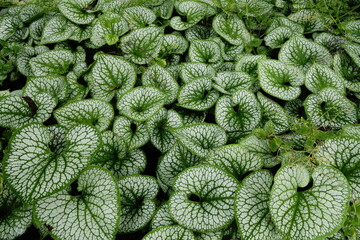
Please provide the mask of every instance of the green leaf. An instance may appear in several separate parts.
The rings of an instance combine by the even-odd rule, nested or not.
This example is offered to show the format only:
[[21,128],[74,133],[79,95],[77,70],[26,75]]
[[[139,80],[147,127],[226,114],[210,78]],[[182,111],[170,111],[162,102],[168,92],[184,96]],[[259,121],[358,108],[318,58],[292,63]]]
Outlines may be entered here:
[[293,37],[284,44],[281,48],[279,54],[279,60],[287,64],[296,66],[303,70],[305,73],[313,63],[317,63],[322,64],[329,67],[332,63],[332,57],[328,50],[323,46],[307,39],[303,37]]
[[272,9],[273,5],[264,0],[238,0],[237,3],[237,5],[238,11],[247,16],[252,17],[261,16],[267,14]]
[[234,195],[238,184],[237,180],[230,175],[219,168],[214,166],[204,165],[192,167],[179,174],[175,180],[174,187],[175,192],[171,195],[169,203],[169,210],[172,218],[181,225],[189,229],[201,232],[216,231],[227,227],[234,220],[234,212],[233,208],[234,202]]
[[356,67],[360,67],[360,44],[352,43],[347,43],[342,45],[348,55],[352,58],[353,62],[358,66]]
[[328,23],[329,19],[317,9],[313,8],[314,9],[302,9],[296,12],[289,15],[288,18],[293,21],[299,23],[303,25],[305,29],[304,28],[305,33],[309,33],[325,31],[327,30],[329,22]]
[[96,127],[99,131],[103,131],[107,129],[110,125],[114,117],[114,110],[111,104],[101,100],[91,99],[86,99],[77,101],[69,102],[61,107],[54,111],[54,116],[58,123],[64,127],[69,128],[80,123],[92,125]]
[[44,122],[50,118],[52,112],[56,105],[56,100],[49,95],[44,93],[36,95],[34,99],[27,96],[23,97],[17,96],[10,96],[5,98],[0,101],[1,106],[0,111],[0,126],[15,129],[23,126],[30,123],[37,122]]
[[0,209],[1,213],[0,220],[0,239],[14,239],[17,237],[22,235],[31,224],[32,220],[32,213],[30,207],[24,207],[19,199],[9,188],[5,185],[4,189],[0,189]]
[[154,214],[156,209],[155,200],[157,193],[158,195],[159,188],[157,184],[156,179],[151,176],[133,175],[132,175],[121,178],[119,181],[119,185],[121,196],[121,201],[122,209],[120,218],[119,233],[125,233],[134,232],[146,226],[151,219]]
[[150,135],[150,139],[153,145],[163,153],[168,151],[174,144],[176,140],[170,131],[173,128],[181,127],[183,125],[183,121],[180,115],[176,111],[172,110],[167,110],[163,107],[161,110],[146,122],[147,130]]
[[149,232],[144,236],[143,240],[176,240],[180,239],[185,240],[196,240],[196,239],[192,232],[189,230],[180,226],[176,225],[174,226],[166,226],[155,229]]
[[21,21],[18,17],[8,15],[1,18],[0,19],[0,40],[6,41],[15,34],[19,29],[23,28],[23,25]]
[[325,32],[322,32],[314,38],[314,41],[326,47],[331,53],[335,53],[344,48],[341,46],[349,41],[345,38],[345,37]]
[[177,143],[160,158],[157,168],[157,175],[161,182],[170,188],[172,186],[175,178],[178,174],[187,168],[197,165],[203,160],[197,156],[193,154],[183,146]]
[[248,74],[244,72],[230,71],[226,71],[222,72],[218,72],[215,77],[213,77],[214,82],[215,81],[216,85],[214,85],[214,88],[221,92],[225,94],[232,94],[237,91],[241,88],[248,89],[253,85],[254,79]]
[[40,54],[49,50],[49,48],[45,46],[39,46],[33,47],[27,46],[23,48],[22,48],[20,52],[17,55],[16,62],[17,68],[21,74],[25,75],[26,76],[32,76],[33,74],[29,62],[31,58],[36,56],[36,55]]
[[156,88],[148,86],[140,86],[142,87],[137,87],[133,89],[122,95],[119,99],[117,105],[117,109],[118,107],[120,113],[129,118],[135,121],[145,121],[149,119],[154,115],[162,108],[165,103],[166,99],[166,95],[162,92]]
[[266,56],[264,55],[245,55],[241,57],[238,60],[235,65],[235,70],[237,71],[246,73],[255,78],[257,78],[258,73],[257,68],[258,70],[258,60],[262,59],[266,59]]
[[304,84],[305,80],[305,76],[299,68],[281,62],[277,60],[260,60],[259,63],[258,70],[260,85],[264,91],[273,96],[283,100],[288,101],[293,100],[299,97],[301,92],[300,86]]
[[222,60],[221,51],[219,46],[215,41],[209,40],[193,40],[190,45],[188,55],[191,62],[200,62],[209,64],[217,66],[216,65],[220,63],[218,62],[222,62]]
[[183,54],[187,51],[189,44],[188,42],[182,35],[173,33],[174,34],[165,34],[163,38],[163,41],[161,50],[159,55],[162,56],[167,56],[171,54]]
[[341,23],[341,29],[345,31],[346,35],[346,37],[350,38],[351,40],[355,42],[360,43],[360,20],[351,20],[353,21],[349,21]]
[[83,99],[88,95],[89,91],[88,87],[85,86],[79,83],[78,80],[80,80],[80,77],[78,76],[72,71],[73,72],[70,72],[66,75],[66,79],[68,84],[68,99],[71,100],[78,100]]
[[300,36],[301,33],[295,32],[289,27],[285,26],[280,26],[282,27],[278,27],[271,31],[264,37],[265,43],[265,44],[271,48],[275,49],[276,48],[281,48],[284,43],[289,39],[294,36]]
[[284,238],[277,230],[271,218],[270,211],[268,206],[270,195],[270,191],[273,181],[273,177],[269,171],[265,170],[261,170],[253,173],[246,177],[242,182],[236,193],[235,202],[235,216],[242,239],[266,239],[279,240]]
[[345,126],[341,129],[341,135],[350,137],[355,138],[360,138],[360,124],[353,124]]
[[207,156],[204,163],[217,166],[223,170],[231,174],[240,181],[241,177],[248,172],[257,170],[261,169],[263,165],[263,161],[260,156],[247,150],[247,148],[237,144],[231,144],[229,145],[222,146],[216,149]]
[[151,24],[156,20],[156,16],[154,12],[150,9],[145,7],[139,6],[133,6],[135,7],[130,7],[125,9],[123,13],[123,18],[125,18],[129,25],[130,30],[131,29],[136,29],[144,27]]
[[360,163],[360,143],[359,139],[348,137],[338,137],[326,140],[323,145],[321,145],[316,153],[316,157],[318,161],[324,164],[333,166],[340,170],[344,175],[346,177],[351,189],[352,199],[355,200],[360,198],[360,171],[359,167]]
[[272,124],[275,131],[275,134],[279,134],[285,132],[290,128],[287,115],[283,108],[279,104],[268,98],[259,92],[258,92],[257,96],[263,110],[262,114],[262,120],[265,124],[267,121],[271,121],[271,126]]
[[85,9],[89,6],[89,5],[93,3],[93,0],[63,0],[59,1],[58,7],[61,13],[67,18],[73,22],[77,24],[90,24],[95,18],[95,14],[90,11]]
[[69,38],[69,40],[78,41],[76,42],[81,42],[85,40],[88,40],[91,36],[91,32],[93,27],[89,25],[82,27],[78,25],[76,25],[72,34]]
[[199,111],[203,111],[208,109],[214,106],[219,96],[219,94],[216,90],[212,89],[212,80],[208,77],[200,77],[182,86],[179,94],[178,101],[178,105],[184,108]]
[[174,29],[178,31],[182,31],[187,29],[196,24],[201,20],[207,15],[208,6],[206,3],[199,1],[183,1],[175,5],[178,13],[184,17],[186,17],[186,22],[182,21],[181,17],[179,16],[175,16],[171,18],[170,22],[170,26]]
[[204,39],[210,39],[214,37],[218,36],[212,27],[206,26],[199,24],[198,24],[188,28],[185,32],[185,36],[188,41]]
[[78,185],[77,190],[82,193],[76,196],[72,196],[65,190],[54,194],[46,198],[40,200],[36,203],[34,208],[35,218],[47,226],[51,227],[50,234],[56,239],[87,239],[91,240],[100,239],[109,240],[114,239],[119,225],[120,197],[117,181],[108,171],[99,167],[91,167],[82,172],[77,181]]
[[249,131],[253,129],[260,124],[261,116],[261,107],[255,95],[251,91],[243,89],[240,89],[231,96],[224,96],[220,98],[217,102],[215,110],[215,118],[217,123],[227,131],[239,131],[244,132]]
[[173,135],[179,140],[181,144],[185,146],[188,149],[194,154],[204,159],[209,153],[213,151],[213,149],[223,145],[226,143],[227,139],[226,133],[223,128],[215,124],[207,123],[199,123],[201,124],[196,124],[180,127],[172,130]]
[[316,94],[312,94],[308,96],[305,100],[304,105],[305,111],[308,118],[315,126],[322,127],[326,128],[327,127],[338,129],[348,124],[352,124],[357,122],[357,111],[354,103],[349,100],[335,89],[333,88],[325,88]]
[[340,92],[340,93],[345,94],[345,89],[346,91],[343,81],[343,79],[332,70],[329,68],[325,66],[318,64],[315,63],[310,67],[306,73],[305,84],[305,85],[311,92],[316,93],[317,93],[323,89],[328,87],[332,87],[336,89]]
[[133,62],[137,64],[144,64],[148,63],[156,57],[160,51],[162,45],[163,37],[163,29],[156,27],[145,27],[147,28],[142,28],[132,31],[128,34],[122,37],[120,41],[122,42],[120,44],[121,50],[125,53],[125,57],[129,59]]
[[215,76],[216,72],[214,68],[211,66],[207,64],[203,63],[199,63],[185,62],[186,63],[182,63],[181,68],[180,76],[182,80],[186,83],[188,83],[200,77],[211,77]]
[[349,91],[360,92],[360,67],[356,65],[354,61],[351,58],[351,57],[345,54],[339,54],[341,53],[334,55],[334,71],[342,77],[344,81],[344,84]]
[[169,71],[168,71],[164,68],[156,64],[150,67],[143,73],[142,78],[142,85],[145,86],[152,86],[157,88],[167,95],[167,99],[166,104],[169,104],[175,101],[178,95],[179,89],[179,85],[176,80],[172,76]]
[[93,98],[107,101],[111,101],[114,97],[118,98],[124,93],[128,91],[134,87],[136,80],[136,74],[134,66],[122,58],[120,57],[107,54],[100,52],[95,55],[95,62],[90,73],[90,77],[89,86],[91,94]]
[[61,15],[56,15],[47,21],[42,32],[41,42],[39,43],[44,44],[48,44],[53,43],[62,42],[70,38],[75,30],[76,26],[71,22]]
[[60,102],[64,102],[66,99],[68,95],[68,88],[67,83],[65,77],[61,76],[53,75],[48,75],[50,76],[40,77],[29,77],[27,80],[25,87],[23,89],[23,96],[27,96],[31,98],[32,99],[36,99],[37,95],[44,93],[48,94],[59,101]]
[[74,56],[71,51],[59,49],[60,50],[53,50],[45,52],[35,57],[30,60],[30,66],[32,71],[35,76],[60,75],[67,73],[69,68],[75,61]]
[[[331,167],[323,166],[318,166],[311,175],[303,165],[296,164],[294,165],[288,165],[282,168],[276,173],[270,196],[269,206],[272,219],[275,224],[277,229],[289,239],[321,239],[332,234],[340,229],[345,220],[350,196],[349,186],[345,177],[341,172]],[[312,186],[306,190],[309,185]],[[310,182],[312,178],[313,184]]]
[[[59,190],[76,179],[78,175],[89,163],[91,159],[91,155],[96,151],[100,140],[98,134],[94,128],[86,125],[79,125],[72,128],[63,136],[56,134],[40,124],[35,123],[26,126],[18,130],[12,137],[10,141],[10,145],[5,157],[4,168],[5,177],[11,188],[21,199],[24,203],[30,203],[49,195]],[[61,140],[59,145],[59,136]]]
[[157,208],[157,209],[154,216],[151,221],[150,225],[150,229],[153,230],[162,227],[167,226],[176,225],[176,222],[173,221],[170,216],[169,211],[169,205],[168,201],[164,202]]
[[224,13],[223,13],[216,15],[216,16],[213,20],[212,26],[216,32],[232,45],[243,46],[247,44],[251,41],[251,36],[249,32],[247,30],[244,23],[238,15],[228,15]]

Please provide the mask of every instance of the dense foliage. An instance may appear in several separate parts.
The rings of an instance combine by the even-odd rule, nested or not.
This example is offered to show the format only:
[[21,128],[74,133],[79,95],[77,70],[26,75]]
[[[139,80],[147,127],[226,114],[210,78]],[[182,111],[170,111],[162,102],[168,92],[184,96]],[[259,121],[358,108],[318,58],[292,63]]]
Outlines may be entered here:
[[196,240],[244,239],[263,240],[360,239],[360,0],[88,0],[32,0],[26,1],[0,0],[0,169],[0,239],[50,239],[73,240],[135,239],[154,240],[169,239]]

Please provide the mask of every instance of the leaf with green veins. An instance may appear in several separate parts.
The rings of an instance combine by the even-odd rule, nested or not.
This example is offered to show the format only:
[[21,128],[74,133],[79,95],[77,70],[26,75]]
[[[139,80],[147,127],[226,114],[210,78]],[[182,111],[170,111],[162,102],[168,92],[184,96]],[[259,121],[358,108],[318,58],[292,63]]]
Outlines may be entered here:
[[188,42],[182,35],[173,33],[171,34],[165,34],[163,38],[162,46],[159,55],[162,56],[166,56],[172,54],[183,54],[187,51],[189,44]]
[[209,64],[216,66],[220,62],[222,62],[221,50],[219,46],[215,41],[209,40],[192,40],[190,44],[188,55],[191,62],[197,62]]
[[235,65],[235,70],[237,71],[246,73],[255,78],[257,78],[258,74],[258,70],[257,72],[258,66],[258,60],[265,59],[266,59],[266,56],[264,55],[245,55],[241,57],[238,60]]
[[134,66],[127,61],[120,57],[107,54],[100,52],[95,55],[95,62],[90,73],[90,77],[89,86],[92,97],[96,99],[100,99],[106,101],[111,101],[114,97],[119,98],[120,96],[134,87],[136,80],[136,74]]
[[238,0],[237,3],[237,5],[238,11],[245,15],[249,17],[255,17],[265,15],[269,12],[270,12],[273,6],[273,5],[268,2],[269,1],[261,0]]
[[72,52],[68,50],[58,49],[60,50],[51,50],[43,53],[31,59],[29,63],[34,76],[60,75],[65,74],[68,72],[69,67],[73,64],[75,60],[74,56]]
[[216,75],[216,72],[214,68],[210,65],[203,63],[198,63],[186,62],[181,65],[180,78],[186,83],[188,83],[200,77],[210,77],[210,78]]
[[330,52],[331,53],[335,53],[342,50],[343,49],[342,45],[346,43],[348,43],[348,41],[345,37],[325,32],[324,32],[322,33],[321,33],[315,37],[314,36],[314,41],[326,47]]
[[119,181],[119,186],[121,197],[121,203],[122,207],[121,212],[119,229],[118,233],[127,233],[134,232],[141,229],[146,226],[151,219],[155,212],[156,208],[155,199],[158,193],[159,189],[158,185],[155,178],[151,176],[145,176],[136,174],[123,177]]
[[36,95],[33,99],[27,96],[23,97],[17,96],[10,96],[0,100],[0,105],[2,106],[0,109],[0,126],[8,128],[16,129],[30,123],[37,122],[44,122],[50,118],[53,111],[56,105],[56,100],[52,97],[45,93]]
[[133,6],[135,7],[130,7],[125,9],[123,12],[123,18],[128,22],[130,30],[131,29],[136,29],[144,27],[151,24],[156,20],[156,16],[154,12],[150,9],[145,7],[139,6]]
[[281,48],[284,43],[289,39],[294,36],[300,36],[301,33],[295,32],[289,27],[283,26],[276,28],[270,32],[264,37],[265,43],[268,46],[273,49],[277,48]]
[[288,101],[293,100],[299,97],[301,92],[300,86],[304,84],[305,80],[305,76],[300,69],[291,65],[283,63],[277,60],[260,60],[258,64],[258,70],[260,85],[264,91],[271,95],[280,99]]
[[227,131],[239,131],[243,132],[250,131],[260,124],[261,116],[261,107],[255,95],[251,91],[243,89],[240,89],[231,96],[224,96],[220,98],[217,102],[215,110],[215,118],[217,123]]
[[262,107],[263,112],[262,113],[262,120],[265,124],[266,122],[271,120],[273,126],[276,134],[279,134],[287,131],[290,127],[287,114],[286,113],[283,108],[279,104],[268,98],[259,92],[258,92],[257,96],[260,103]]
[[208,109],[214,106],[219,96],[219,94],[216,90],[212,89],[212,80],[208,77],[200,77],[182,86],[179,94],[178,101],[177,105],[187,109],[199,111],[203,111]]
[[352,199],[359,199],[360,197],[360,143],[359,139],[350,137],[336,137],[336,138],[325,140],[324,144],[320,146],[315,156],[319,162],[328,165],[333,166],[340,170],[344,175],[346,177],[351,189]]
[[181,144],[194,154],[204,159],[209,153],[213,151],[213,149],[223,145],[226,143],[227,139],[226,133],[224,129],[219,126],[215,124],[207,123],[201,123],[197,124],[189,125],[173,129],[172,132],[175,137],[179,140]]
[[223,72],[218,72],[214,78],[212,79],[215,81],[216,85],[214,85],[214,88],[225,94],[231,94],[235,92],[241,88],[249,89],[255,80],[248,74],[244,72],[230,71],[225,71]]
[[146,127],[145,122],[139,122],[133,121],[126,117],[120,116],[119,116],[115,118],[113,125],[113,131],[116,135],[124,140],[128,144],[128,148],[129,150],[133,150],[139,148],[144,145],[150,140],[150,136],[148,132]]
[[208,4],[204,3],[205,2],[187,1],[183,1],[174,6],[178,9],[176,9],[178,13],[184,17],[186,17],[186,22],[182,21],[181,17],[179,16],[175,16],[171,18],[170,22],[170,26],[174,29],[178,31],[182,31],[187,29],[193,26],[199,22],[208,14],[207,9],[208,11]]
[[357,66],[358,67],[360,67],[360,44],[352,43],[345,43],[347,44],[343,44],[342,46],[345,50],[347,54],[351,57],[353,61]]
[[236,193],[235,202],[235,216],[242,239],[267,239],[278,240],[285,238],[279,233],[271,219],[270,211],[268,205],[273,178],[272,174],[266,170],[261,170],[253,173],[246,177],[242,182]]
[[[85,125],[79,125],[69,129],[64,138],[66,142],[65,148],[61,147],[64,144],[53,145],[57,138],[57,134],[52,134],[47,128],[40,124],[35,123],[26,126],[18,130],[11,138],[9,149],[5,156],[4,167],[5,178],[14,192],[19,195],[22,201],[26,203],[31,203],[43,197],[47,196],[59,190],[72,181],[77,178],[78,174],[88,165],[91,159],[91,155],[97,150],[100,140],[97,132],[93,127]],[[56,149],[60,147],[63,149]]]
[[188,28],[185,32],[185,36],[188,41],[204,39],[209,39],[217,36],[216,32],[210,27],[198,24]]
[[70,38],[75,30],[76,26],[76,25],[71,22],[61,15],[56,15],[51,18],[51,19],[47,21],[42,32],[41,42],[39,43],[43,44],[47,44],[60,42],[65,41]]
[[197,240],[222,240],[223,238],[223,232],[221,231],[217,231],[215,232],[206,232],[202,233],[194,232],[194,236],[195,235]]
[[179,113],[173,110],[167,110],[163,107],[161,110],[146,122],[146,126],[149,134],[150,134],[150,139],[153,145],[159,150],[164,153],[168,151],[172,147],[176,141],[175,137],[174,137],[170,131],[171,129],[183,126],[183,121]]
[[168,201],[165,201],[158,207],[150,223],[150,230],[154,230],[155,229],[166,226],[176,225],[177,223],[171,219],[169,212],[169,205]]
[[305,81],[305,85],[311,92],[316,93],[317,93],[323,89],[328,87],[332,87],[338,90],[340,93],[345,94],[346,89],[345,88],[343,81],[344,80],[331,69],[325,66],[315,63],[310,67],[306,73]]
[[61,0],[58,5],[58,7],[61,13],[67,18],[71,21],[77,24],[90,24],[95,18],[95,14],[88,10],[86,8],[94,2],[94,0]]
[[70,102],[55,110],[54,112],[54,116],[58,123],[64,127],[69,128],[78,124],[81,123],[92,125],[97,128],[101,132],[107,129],[110,125],[114,117],[114,110],[111,104],[107,102],[101,100],[91,99],[84,99],[86,100],[81,100]]
[[163,35],[164,29],[157,27],[146,27],[131,31],[130,33],[122,37],[120,41],[122,43],[120,44],[121,50],[125,53],[124,57],[129,59],[133,62],[137,64],[146,64],[150,62],[153,58],[157,57],[160,51],[162,44],[163,39]]
[[344,81],[344,84],[349,91],[360,92],[360,67],[356,65],[354,61],[353,61],[349,55],[337,53],[334,57],[334,68],[333,66],[334,71],[342,77]]
[[200,164],[203,160],[197,156],[192,153],[179,143],[175,143],[173,147],[162,156],[159,161],[157,168],[157,176],[165,186],[172,187],[175,178],[178,174],[187,168]]
[[48,75],[50,76],[38,77],[29,77],[24,88],[23,89],[23,96],[28,96],[33,99],[36,99],[36,96],[43,93],[46,93],[50,95],[58,101],[63,102],[67,99],[68,93],[66,78],[64,76],[52,75]]
[[6,41],[13,36],[14,36],[19,29],[23,28],[23,24],[19,18],[8,15],[1,18],[0,19],[0,40]]
[[85,40],[88,40],[91,36],[92,26],[88,25],[90,26],[81,27],[83,26],[76,25],[72,34],[69,38],[69,40],[78,41],[76,42],[81,42]]
[[320,127],[329,127],[334,129],[338,129],[348,124],[353,124],[357,122],[357,111],[354,103],[349,100],[335,89],[333,88],[325,88],[316,94],[312,94],[307,97],[304,102],[304,106],[306,114],[308,118],[315,126]]
[[251,41],[251,36],[247,29],[246,29],[245,25],[241,19],[238,15],[228,15],[225,13],[220,13],[214,17],[212,25],[215,31],[227,41],[231,44],[234,45],[239,45],[243,46],[247,44]]
[[112,45],[106,41],[107,36],[111,35],[112,36],[117,37],[121,36],[127,32],[128,32],[129,28],[128,24],[124,18],[120,15],[116,13],[111,12],[107,12],[102,15],[96,20],[94,21],[93,26],[91,30],[91,35],[90,39],[91,43],[95,45],[96,47],[100,47],[106,44]]
[[47,21],[46,17],[43,17],[30,23],[29,28],[29,33],[30,37],[37,41],[40,41],[42,37],[43,29]]
[[175,0],[166,0],[168,1],[164,1],[162,5],[152,7],[152,9],[155,13],[157,17],[160,17],[164,19],[170,19],[173,13]]
[[39,201],[35,204],[34,209],[35,219],[45,225],[51,227],[50,235],[57,239],[84,239],[95,240],[100,239],[109,240],[114,239],[119,225],[120,197],[117,181],[110,172],[99,167],[89,167],[82,172],[77,180],[78,187],[76,191],[80,191],[80,195],[74,196],[70,194],[65,190],[61,191]]
[[77,76],[74,72],[70,71],[66,76],[66,78],[68,85],[68,100],[78,100],[83,99],[88,95],[89,91],[88,87],[85,86],[79,83],[78,80],[82,77]]
[[229,145],[225,145],[217,148],[207,156],[204,163],[217,166],[223,170],[231,174],[240,181],[241,177],[248,172],[257,170],[261,169],[263,165],[263,161],[259,155],[248,150],[244,147],[238,144],[231,144]]
[[171,196],[169,202],[169,211],[172,218],[181,225],[188,229],[201,232],[216,231],[227,227],[234,220],[234,212],[233,208],[234,200],[234,195],[239,183],[234,177],[217,167],[208,165],[201,165],[189,168],[178,175],[174,183],[174,192]]
[[343,127],[340,132],[340,135],[345,136],[351,137],[354,138],[360,138],[360,124],[352,124]]
[[[24,207],[19,199],[5,184],[3,190],[0,185],[0,239],[14,239],[17,237],[22,235],[31,224],[32,220],[32,216],[31,207]],[[1,184],[1,178],[0,181]]]
[[331,55],[329,51],[323,46],[307,39],[303,37],[293,37],[284,44],[281,48],[279,54],[279,60],[286,64],[293,65],[298,67],[305,72],[309,69],[309,68],[313,63],[317,63],[322,64],[326,66],[330,66],[333,60]]
[[350,198],[350,192],[349,185],[345,177],[340,171],[330,167],[321,165],[315,168],[311,175],[304,165],[296,164],[283,167],[276,173],[270,195],[269,207],[273,222],[278,230],[288,239],[321,239],[324,237],[329,236],[338,231],[344,223]]
[[146,70],[142,75],[141,81],[143,86],[152,86],[157,88],[166,94],[167,98],[166,103],[167,104],[173,103],[176,99],[178,95],[179,89],[179,85],[176,80],[172,76],[169,71],[157,64],[155,64],[150,67],[146,69]]
[[180,112],[180,114],[183,119],[184,125],[190,125],[204,122],[206,117],[206,112],[193,111],[182,108],[178,109],[176,109],[179,114]]
[[298,11],[289,15],[288,18],[293,21],[299,23],[303,25],[305,29],[304,30],[305,33],[310,33],[320,31],[325,31],[329,23],[327,18],[315,8],[313,9],[301,9]]
[[117,108],[119,109],[119,113],[135,121],[146,121],[158,112],[164,105],[166,100],[166,96],[163,92],[156,88],[148,86],[140,86],[142,87],[137,87],[127,92],[120,97],[117,104]]
[[341,29],[345,31],[347,37],[353,41],[359,43],[360,43],[360,20],[351,20],[353,21],[349,21],[340,23],[341,25]]
[[304,27],[303,25],[292,20],[284,16],[276,16],[273,20],[271,24],[266,30],[267,34],[268,33],[279,27],[287,27],[291,29],[291,30],[295,32],[302,33],[304,32]]
[[142,240],[179,240],[177,239],[186,240],[196,240],[196,239],[193,233],[189,230],[178,225],[173,225],[175,226],[166,226],[155,229],[147,233]]
[[36,56],[36,55],[46,51],[50,49],[49,48],[44,46],[45,47],[33,47],[27,46],[23,48],[22,49],[17,55],[16,62],[17,68],[21,74],[25,75],[26,76],[31,76],[33,75],[29,62],[31,58]]

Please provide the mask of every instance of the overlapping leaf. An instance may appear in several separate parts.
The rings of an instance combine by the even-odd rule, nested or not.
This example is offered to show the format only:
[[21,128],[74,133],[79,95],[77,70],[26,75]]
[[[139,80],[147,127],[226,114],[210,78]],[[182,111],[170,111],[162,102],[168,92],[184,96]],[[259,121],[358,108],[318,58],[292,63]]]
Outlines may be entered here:
[[61,13],[70,20],[75,23],[80,24],[88,24],[92,22],[95,18],[95,14],[85,9],[94,2],[92,1],[94,0],[62,0],[60,1],[59,2],[58,7]]
[[180,226],[176,225],[177,226],[166,226],[155,229],[144,236],[143,240],[174,240],[178,239],[187,240],[196,240],[196,239],[192,232],[189,230]]
[[201,77],[211,77],[215,76],[216,72],[214,68],[211,66],[207,64],[203,63],[194,63],[190,62],[188,63],[183,63],[181,67],[180,74],[181,79],[186,83],[190,82],[195,79]]
[[248,74],[244,72],[230,71],[226,71],[222,72],[218,72],[214,78],[213,78],[216,84],[214,88],[223,93],[226,94],[235,92],[241,88],[248,89],[253,85],[254,79]]
[[66,40],[70,38],[75,30],[76,26],[68,20],[63,16],[59,15],[57,15],[53,17],[45,24],[43,31],[42,30],[41,44],[47,44],[61,42]]

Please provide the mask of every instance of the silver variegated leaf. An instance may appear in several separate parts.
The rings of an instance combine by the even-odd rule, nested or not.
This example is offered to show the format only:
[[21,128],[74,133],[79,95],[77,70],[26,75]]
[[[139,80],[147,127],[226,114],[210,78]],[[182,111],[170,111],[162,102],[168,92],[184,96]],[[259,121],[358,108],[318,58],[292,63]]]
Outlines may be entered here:
[[360,20],[351,20],[353,21],[349,21],[341,23],[341,29],[345,31],[346,32],[346,36],[351,39],[351,40],[355,42],[360,43],[360,29],[359,24],[360,26]]
[[155,215],[154,216],[151,221],[150,225],[150,229],[153,230],[162,227],[167,226],[176,225],[176,222],[171,219],[169,212],[169,205],[168,201],[166,201],[161,204],[156,211]]
[[214,78],[212,79],[215,81],[216,85],[214,85],[214,88],[221,92],[225,94],[231,94],[235,92],[241,88],[248,89],[253,85],[254,79],[248,74],[244,72],[232,71],[224,71],[222,72],[218,72]]
[[60,42],[64,41],[70,38],[75,30],[76,26],[76,25],[71,22],[61,15],[55,15],[48,21],[46,23],[42,32],[41,42],[39,43],[44,44],[48,44]]
[[208,6],[207,4],[200,1],[181,1],[176,7],[177,12],[185,17],[186,17],[186,22],[182,21],[182,20],[180,16],[175,16],[171,18],[170,22],[170,26],[174,29],[180,31],[182,31],[187,29],[196,24],[204,18],[207,14]]
[[348,55],[352,58],[353,62],[358,66],[356,67],[360,67],[360,44],[352,43],[347,43],[342,45]]
[[171,34],[165,34],[163,38],[163,41],[161,50],[159,55],[162,56],[166,56],[172,54],[182,54],[186,52],[188,48],[189,44],[187,40],[180,34],[173,33]]
[[253,17],[265,15],[272,9],[273,5],[268,2],[270,1],[260,0],[239,0],[237,1],[237,5],[238,11],[239,11],[243,14],[250,17]]
[[185,36],[188,41],[194,40],[207,39],[218,36],[212,27],[205,26],[200,24],[198,24],[188,28],[185,32]]
[[199,63],[185,62],[186,63],[182,63],[181,67],[180,76],[182,80],[186,83],[190,82],[195,79],[201,77],[211,77],[215,76],[216,72],[214,68],[211,66],[207,64],[203,63]]
[[135,7],[130,7],[125,9],[123,12],[123,18],[125,18],[129,25],[130,30],[131,29],[136,29],[144,27],[151,24],[156,20],[156,16],[154,12],[150,9],[145,7],[139,6],[133,6]]
[[243,56],[239,58],[235,65],[235,70],[240,72],[244,72],[255,78],[257,78],[258,74],[258,70],[257,72],[258,66],[258,60],[265,59],[266,59],[266,56],[264,55],[243,55]]
[[215,67],[221,63],[223,59],[222,58],[220,46],[214,41],[210,40],[193,40],[190,44],[188,56],[189,56],[190,61],[195,62],[200,62],[210,64],[215,66]]
[[73,22],[77,24],[89,24],[96,18],[95,14],[90,11],[86,9],[89,6],[93,3],[93,0],[62,0],[60,1],[59,2],[58,7],[61,13],[67,18]]
[[155,229],[151,231],[144,236],[143,240],[175,240],[179,239],[186,240],[196,240],[196,239],[192,232],[189,230],[178,225],[174,225],[176,226],[166,226]]
[[342,77],[344,81],[344,84],[349,91],[360,92],[360,67],[356,65],[354,61],[353,61],[349,55],[337,53],[334,57],[334,71]]
[[360,138],[360,124],[352,124],[350,125],[344,126],[341,130],[340,132],[342,136],[346,136],[354,138]]
[[275,49],[276,48],[281,48],[282,45],[289,39],[294,36],[300,35],[300,33],[296,32],[295,32],[289,27],[285,26],[281,26],[281,27],[276,28],[270,32],[264,37],[265,43],[265,44],[271,48]]

